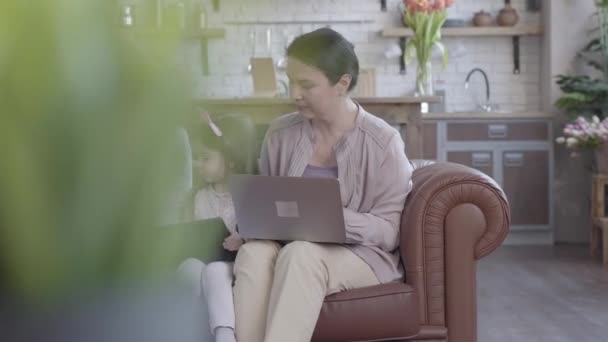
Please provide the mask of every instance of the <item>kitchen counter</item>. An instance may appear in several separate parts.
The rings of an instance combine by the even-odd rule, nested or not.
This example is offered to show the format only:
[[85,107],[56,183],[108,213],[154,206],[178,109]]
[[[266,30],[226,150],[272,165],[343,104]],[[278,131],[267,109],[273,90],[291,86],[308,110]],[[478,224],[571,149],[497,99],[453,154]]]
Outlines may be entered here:
[[[285,105],[293,104],[293,99],[286,97],[242,97],[238,98],[216,98],[202,99],[195,101],[198,103],[212,105],[244,105],[242,104],[253,105],[283,104]],[[439,102],[443,99],[438,96],[405,96],[401,97],[362,97],[354,98],[357,102],[363,105],[370,104],[376,104],[380,103],[385,104],[410,104],[431,103]]]
[[554,113],[536,111],[537,112],[517,112],[513,113],[491,112],[456,112],[434,113],[426,113],[422,114],[423,120],[439,120],[462,119],[473,119],[477,120],[488,119],[551,119],[554,117]]
[[[404,97],[365,97],[355,98],[367,111],[383,119],[394,127],[398,128],[405,143],[407,155],[413,159],[422,157],[422,118],[421,113],[422,103],[440,102],[442,97],[422,97],[406,96]],[[242,113],[250,116],[255,124],[266,125],[279,116],[296,110],[293,100],[289,98],[253,97],[247,98],[203,99],[195,100],[195,105],[205,109],[211,113]]]

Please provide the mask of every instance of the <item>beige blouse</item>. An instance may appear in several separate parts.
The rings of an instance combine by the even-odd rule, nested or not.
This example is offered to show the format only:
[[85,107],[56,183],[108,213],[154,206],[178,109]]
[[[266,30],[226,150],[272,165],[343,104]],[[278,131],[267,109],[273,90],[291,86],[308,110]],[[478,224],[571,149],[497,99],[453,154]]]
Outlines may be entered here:
[[[412,187],[411,179],[413,168],[405,154],[404,144],[398,131],[381,119],[360,108],[356,121],[356,127],[345,135],[334,147],[338,166],[338,177],[344,210],[348,248],[370,265],[381,283],[385,283],[402,279],[404,274],[399,255],[400,221],[406,198]],[[312,155],[315,136],[310,121],[298,113],[291,113],[275,119],[268,130],[262,150],[259,168],[262,175],[301,177]]]

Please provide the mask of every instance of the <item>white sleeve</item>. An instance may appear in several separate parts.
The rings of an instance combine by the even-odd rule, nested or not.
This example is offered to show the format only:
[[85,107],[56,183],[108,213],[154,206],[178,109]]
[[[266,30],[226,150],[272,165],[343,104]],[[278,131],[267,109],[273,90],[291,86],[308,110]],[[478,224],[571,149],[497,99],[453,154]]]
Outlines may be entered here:
[[203,190],[198,191],[195,197],[194,202],[194,220],[201,220],[213,218],[218,216],[213,207],[211,201],[210,197],[205,189],[201,189]]

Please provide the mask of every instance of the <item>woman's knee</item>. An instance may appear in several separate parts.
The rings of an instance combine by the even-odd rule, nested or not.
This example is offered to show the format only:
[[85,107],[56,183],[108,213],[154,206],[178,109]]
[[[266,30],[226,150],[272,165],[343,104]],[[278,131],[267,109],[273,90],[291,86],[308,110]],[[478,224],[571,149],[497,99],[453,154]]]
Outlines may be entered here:
[[308,262],[312,262],[316,260],[321,260],[322,248],[319,244],[305,241],[295,241],[288,244],[282,248],[279,254],[278,259],[284,262],[288,262],[290,263],[303,261]]
[[315,243],[301,241],[297,241],[289,244],[282,249],[277,260],[275,268],[275,273],[279,278],[290,277],[290,274],[304,273],[307,277],[311,277],[324,283],[327,283],[328,273],[327,268],[324,262],[323,246]]
[[246,243],[240,247],[234,265],[235,271],[236,273],[238,269],[251,267],[247,265],[252,265],[273,263],[279,253],[280,249],[279,245],[275,241],[255,240]]

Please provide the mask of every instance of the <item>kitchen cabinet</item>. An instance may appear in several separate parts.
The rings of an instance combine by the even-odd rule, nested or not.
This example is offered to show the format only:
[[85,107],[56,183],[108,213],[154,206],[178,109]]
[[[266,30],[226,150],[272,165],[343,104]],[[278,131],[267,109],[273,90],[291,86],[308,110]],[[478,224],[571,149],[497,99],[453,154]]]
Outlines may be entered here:
[[502,186],[510,202],[512,214],[511,221],[512,225],[548,225],[550,220],[549,213],[549,151],[537,150],[539,151],[525,151],[513,149],[513,150],[504,151],[502,157],[503,177]]
[[437,160],[437,122],[424,122],[422,126],[423,132],[423,159],[432,160]]
[[447,156],[446,161],[465,165],[478,170],[482,172],[491,177],[493,176],[494,166],[493,168],[494,155],[493,151],[484,151],[479,150],[475,151],[451,151],[447,152]]
[[520,117],[513,119],[507,117],[486,119],[475,117],[471,119],[464,118],[452,119],[447,114],[444,118],[424,119],[423,125],[424,143],[423,149],[425,158],[462,164],[478,170],[490,176],[503,188],[511,206],[511,231],[506,243],[519,244],[553,244],[552,186],[553,170],[553,152],[552,123],[550,118],[524,118]]
[[541,141],[548,139],[549,132],[546,123],[540,122],[500,122],[476,122],[468,123],[464,122],[452,123],[447,123],[447,140],[450,141]]

